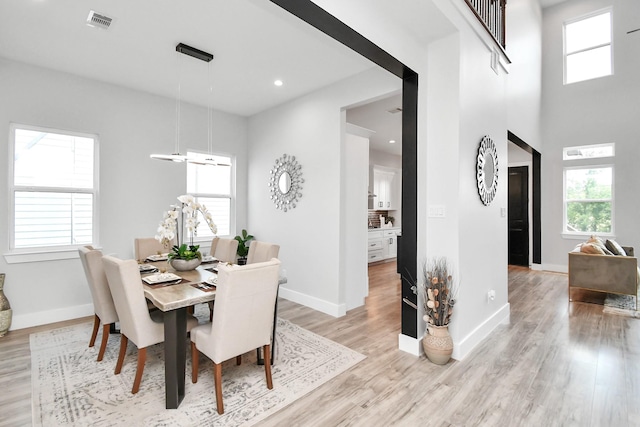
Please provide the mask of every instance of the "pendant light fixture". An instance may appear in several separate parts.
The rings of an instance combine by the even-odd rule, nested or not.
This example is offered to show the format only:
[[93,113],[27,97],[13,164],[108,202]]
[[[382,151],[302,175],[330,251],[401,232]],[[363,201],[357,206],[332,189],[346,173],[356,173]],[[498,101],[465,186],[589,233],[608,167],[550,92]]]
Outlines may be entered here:
[[[182,162],[189,161],[187,156],[180,154],[179,146],[180,132],[181,95],[181,70],[179,70],[179,76],[176,103],[176,130],[175,149],[173,154],[151,154],[150,158],[154,159],[171,161],[176,162]],[[209,63],[213,60],[213,55],[182,43],[179,43],[176,47],[176,52],[191,56],[206,62]],[[208,107],[208,132],[209,130],[208,142],[209,150],[211,150],[211,130],[210,105]]]
[[208,65],[207,75],[209,83],[209,92],[207,110],[207,126],[208,130],[207,137],[207,156],[203,159],[198,157],[192,158],[187,159],[188,163],[194,163],[192,164],[218,166],[218,162],[213,159],[212,150],[213,152],[212,131],[212,110],[211,103],[213,95],[212,81],[211,76],[211,61]]

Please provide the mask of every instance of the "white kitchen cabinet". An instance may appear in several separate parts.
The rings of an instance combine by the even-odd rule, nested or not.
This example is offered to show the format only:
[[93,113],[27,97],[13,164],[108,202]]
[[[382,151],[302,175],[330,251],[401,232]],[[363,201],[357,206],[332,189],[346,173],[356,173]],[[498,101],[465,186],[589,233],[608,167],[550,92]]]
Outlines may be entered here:
[[368,246],[368,262],[382,261],[383,260],[397,257],[397,234],[400,230],[398,227],[393,229],[377,229],[369,231]]
[[373,189],[375,196],[374,198],[373,209],[380,210],[400,210],[401,174],[399,170],[377,166],[374,166],[373,171],[373,178],[374,182]]
[[397,234],[398,230],[385,230],[383,233],[383,237],[382,241],[383,247],[383,256],[385,259],[390,258],[397,258]]
[[379,261],[384,259],[383,254],[383,233],[380,229],[375,231],[369,231],[368,236],[368,263],[372,262]]

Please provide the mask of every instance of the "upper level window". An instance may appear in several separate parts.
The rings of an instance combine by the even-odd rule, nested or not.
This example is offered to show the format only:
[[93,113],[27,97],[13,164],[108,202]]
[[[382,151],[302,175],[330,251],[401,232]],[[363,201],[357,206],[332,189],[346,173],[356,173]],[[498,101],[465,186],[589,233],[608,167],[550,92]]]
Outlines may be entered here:
[[97,237],[96,225],[97,173],[97,136],[21,125],[12,125],[10,148],[13,160],[10,177],[10,249],[23,250],[38,248],[68,249],[75,246],[96,243]]
[[615,154],[615,143],[608,143],[606,144],[600,144],[584,146],[564,147],[563,152],[563,160],[591,159],[609,157],[613,157]]
[[[231,231],[234,206],[233,189],[233,160],[230,156],[218,155],[206,155],[201,153],[187,152],[188,157],[192,159],[213,159],[218,165],[187,163],[187,193],[193,195],[199,203],[205,205],[211,214],[218,229],[217,236],[230,236]],[[214,236],[204,221],[200,221],[196,235],[196,240],[201,241],[209,240]]]
[[564,23],[564,54],[565,84],[587,80],[612,74],[612,15],[611,10],[606,10]]

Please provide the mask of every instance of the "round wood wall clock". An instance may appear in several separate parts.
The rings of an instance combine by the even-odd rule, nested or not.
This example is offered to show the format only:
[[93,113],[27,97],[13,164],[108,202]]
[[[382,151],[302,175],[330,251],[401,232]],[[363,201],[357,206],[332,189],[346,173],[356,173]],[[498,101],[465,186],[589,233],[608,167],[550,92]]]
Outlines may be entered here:
[[479,144],[476,168],[476,173],[478,193],[483,204],[488,206],[493,200],[497,192],[498,176],[498,158],[496,146],[490,136],[484,136]]

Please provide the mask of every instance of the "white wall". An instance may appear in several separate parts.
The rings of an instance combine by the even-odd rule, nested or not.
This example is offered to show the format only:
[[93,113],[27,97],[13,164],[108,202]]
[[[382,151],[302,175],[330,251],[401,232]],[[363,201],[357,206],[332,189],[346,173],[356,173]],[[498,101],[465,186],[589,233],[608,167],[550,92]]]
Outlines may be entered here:
[[507,119],[508,129],[538,151],[541,151],[542,144],[541,129],[541,92],[542,80],[541,76],[542,40],[542,13],[538,0],[510,0],[507,4],[506,48],[508,56],[511,61],[507,83]]
[[[446,189],[439,188],[448,215],[454,215],[453,219],[428,218],[428,225],[433,224],[433,232],[440,234],[442,240],[430,241],[426,249],[435,255],[446,255],[453,263],[459,282],[459,296],[454,314],[455,319],[450,328],[455,344],[453,357],[462,358],[501,322],[507,320],[509,315],[507,276],[507,218],[501,215],[501,210],[507,206],[507,140],[507,102],[506,91],[508,75],[501,67],[497,75],[491,68],[491,44],[479,37],[477,32],[464,23],[468,11],[463,8],[460,14],[453,8],[442,9],[460,30],[459,35],[444,41],[432,51],[434,56],[446,58],[457,50],[459,54],[459,73],[456,82],[442,70],[439,81],[445,82],[450,91],[457,95],[458,108],[457,115],[450,111],[449,116],[458,116],[442,126],[452,127],[458,120],[457,140],[449,142],[454,146],[441,151],[434,147],[428,160],[433,167],[427,171],[427,179],[431,182],[429,189],[447,185]],[[478,195],[476,181],[476,158],[479,143],[484,135],[490,135],[498,149],[499,169],[497,193],[490,206],[483,206]],[[455,109],[454,101],[446,99],[446,93],[441,93],[442,101],[451,110]],[[487,294],[489,290],[496,290],[496,300],[488,301]],[[458,237],[457,247],[447,239]],[[452,164],[451,156],[457,155],[457,165]],[[457,256],[443,251],[457,249]],[[444,129],[440,136],[449,141]],[[455,201],[451,195],[444,191],[456,193]],[[451,238],[445,235],[451,231]]]
[[[458,30],[458,34],[447,37],[433,43],[425,43],[418,22],[399,27],[389,22],[385,5],[367,1],[367,8],[335,0],[317,0],[318,4],[419,73],[418,146],[418,265],[427,257],[445,254],[455,264],[461,283],[459,300],[451,330],[454,341],[455,357],[462,357],[500,322],[508,319],[507,270],[507,217],[501,217],[500,208],[506,208],[506,173],[499,176],[498,195],[490,207],[484,207],[478,197],[475,182],[475,160],[478,144],[483,135],[490,134],[497,144],[502,167],[506,170],[508,117],[514,117],[513,124],[522,138],[537,144],[539,112],[536,106],[536,84],[525,75],[526,68],[516,71],[514,77],[507,77],[502,69],[497,76],[490,67],[492,44],[463,2],[437,0],[433,2]],[[445,218],[427,218],[428,204],[444,205],[447,213]],[[522,60],[535,67],[540,50],[519,55]],[[401,13],[407,15],[417,11],[424,12],[416,2],[405,2]],[[429,26],[432,18],[442,22],[442,15],[422,13],[422,26]],[[486,294],[489,289],[496,289],[497,298],[491,303],[487,302]],[[535,46],[535,40],[527,42],[523,40],[520,46]],[[419,332],[425,329],[419,316]],[[507,108],[513,109],[512,114],[507,115]],[[512,25],[519,25],[516,16]],[[508,98],[511,93],[521,95]],[[535,27],[534,19],[528,22]]]
[[[186,165],[149,159],[151,152],[169,153],[173,151],[175,140],[175,100],[159,97],[36,67],[0,59],[0,147],[0,164],[7,165],[9,122],[98,134],[100,146],[100,214],[99,222],[100,242],[96,242],[107,253],[129,258],[133,256],[133,238],[143,236],[153,236],[164,212],[178,195],[186,193]],[[93,314],[91,299],[79,259],[17,264],[7,264],[4,257],[0,257],[0,271],[6,273],[5,291],[13,310],[13,329]],[[241,228],[246,222],[246,119],[223,113],[214,112],[214,149],[238,156],[237,207],[238,223]],[[206,109],[182,103],[181,151],[186,152],[187,148],[202,151],[207,149],[207,130]],[[3,208],[0,213],[0,255],[8,252],[8,211]],[[8,198],[7,173],[0,175],[0,201]]]
[[[350,239],[340,239],[340,270],[341,295],[340,300],[345,301],[346,311],[364,305],[368,293],[368,230],[367,226],[368,200],[367,193],[369,178],[369,138],[371,133],[355,130],[346,125],[343,135],[341,161],[341,185],[340,200],[341,208],[340,235],[348,235]],[[346,111],[342,112],[342,123],[346,124]]]
[[[288,283],[279,290],[281,296],[335,316],[344,315],[347,307],[340,271],[345,265],[349,268],[348,260],[341,252],[341,238],[353,245],[360,245],[366,253],[366,238],[358,237],[357,231],[341,227],[341,135],[342,109],[362,100],[397,91],[401,83],[399,79],[379,69],[373,69],[293,101],[249,118],[249,198],[248,229],[257,239],[277,243],[281,246],[280,257],[287,272]],[[278,210],[270,199],[267,184],[275,159],[285,153],[294,155],[302,167],[303,184],[302,197],[296,208],[285,212]],[[366,233],[366,221],[362,220],[362,227]]]
[[[571,0],[544,10],[543,21],[543,115],[542,200],[542,254],[543,268],[558,271],[567,271],[567,254],[576,244],[586,239],[566,239],[561,236],[563,212],[562,198],[563,172],[562,147],[612,142],[616,144],[616,159],[606,159],[605,163],[614,164],[614,188],[615,208],[614,219],[616,240],[625,245],[640,247],[640,231],[637,214],[640,210],[640,200],[637,189],[640,185],[640,177],[637,172],[640,147],[638,140],[640,133],[639,109],[640,87],[638,76],[640,65],[640,33],[625,34],[638,26],[640,15],[640,3],[636,1],[620,0]],[[563,43],[562,29],[563,21],[613,5],[614,57],[614,75],[563,86],[563,65],[562,61]],[[563,162],[569,165],[581,164],[576,162]]]
[[402,156],[399,156],[377,150],[369,149],[369,163],[371,166],[376,165],[384,166],[397,169],[402,169]]

